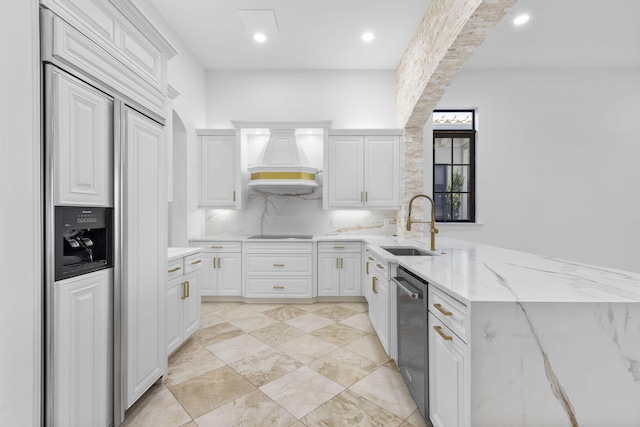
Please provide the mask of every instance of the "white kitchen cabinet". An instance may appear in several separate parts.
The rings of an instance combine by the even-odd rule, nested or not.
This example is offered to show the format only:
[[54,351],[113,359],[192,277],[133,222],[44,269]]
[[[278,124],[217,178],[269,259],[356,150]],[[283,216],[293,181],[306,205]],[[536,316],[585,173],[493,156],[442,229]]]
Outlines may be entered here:
[[56,362],[53,374],[55,399],[54,416],[54,426],[109,426],[113,419],[111,398],[113,391],[113,350],[112,345],[113,325],[113,269],[108,269],[60,281],[54,284],[54,330],[58,332],[53,337],[53,356]]
[[236,138],[235,132],[198,130],[200,145],[200,196],[199,203],[200,207],[221,208],[241,208],[240,145]]
[[390,354],[389,342],[390,332],[390,322],[389,315],[390,311],[389,302],[389,266],[387,262],[382,259],[377,257],[374,253],[367,249],[365,252],[365,278],[363,292],[369,304],[369,317],[378,337],[386,352]]
[[327,207],[335,208],[344,207],[358,207],[363,206],[364,178],[364,136],[329,136],[325,170],[327,173],[324,184],[328,191],[328,197],[323,198],[327,203]]
[[183,339],[182,316],[183,318],[183,301],[184,283],[182,276],[177,279],[170,280],[168,284],[167,293],[167,354],[170,355],[182,343]]
[[385,209],[396,208],[400,207],[400,179],[399,138],[397,134],[384,135],[376,131],[374,135],[357,134],[358,131],[335,131],[329,138],[325,153],[325,167],[326,175],[324,201],[324,208],[362,207],[376,209]]
[[201,242],[194,242],[192,246],[203,247],[202,260],[202,267],[200,275],[200,288],[201,296],[242,296],[242,243],[239,241]]
[[385,277],[386,276],[375,276],[376,280],[375,289],[375,308],[374,310],[376,318],[376,325],[375,329],[381,343],[387,354],[389,354],[389,334],[390,330],[389,323],[389,297],[388,282]]
[[435,427],[464,427],[469,425],[466,400],[468,383],[466,369],[466,360],[468,356],[467,345],[450,329],[430,312],[428,316],[429,386],[429,416]]
[[52,134],[47,138],[54,154],[54,205],[59,206],[94,206],[113,207],[113,160],[112,155],[113,125],[113,100],[90,86],[55,67],[51,67],[50,82],[52,94],[47,108],[52,116],[53,124],[46,130]]
[[361,244],[358,242],[320,242],[318,246],[318,296],[362,296],[362,265]]
[[435,427],[464,427],[469,425],[469,417],[468,398],[469,392],[467,335],[468,331],[468,318],[467,307],[461,302],[440,290],[433,285],[429,285],[427,290],[428,318],[427,322],[429,373],[429,415]]
[[313,290],[315,267],[313,262],[315,253],[313,243],[303,242],[274,241],[270,242],[246,242],[244,251],[245,279],[245,297],[252,298],[310,298],[315,295]]
[[200,324],[200,306],[201,302],[200,291],[200,271],[202,263],[201,252],[170,262],[168,270],[169,274],[184,270],[184,273],[168,281],[167,296],[167,354],[169,355],[182,345],[198,328]]
[[400,171],[399,148],[399,136],[365,136],[364,148],[364,190],[365,194],[364,199],[364,206],[371,208],[396,208],[400,206]]
[[113,93],[117,93],[150,111],[162,117],[164,113],[164,102],[166,98],[166,62],[178,52],[148,21],[139,10],[128,2],[105,2],[101,0],[42,0],[41,19],[42,33],[48,35],[42,39],[41,56],[43,60],[74,69],[99,81]]
[[130,407],[144,392],[165,373],[167,360],[166,331],[166,287],[167,279],[166,266],[167,246],[166,229],[167,195],[165,187],[164,161],[165,157],[163,129],[160,124],[125,106],[123,113],[124,130],[123,135],[123,237],[122,248],[124,261],[123,270],[123,291],[125,298],[124,342],[125,356],[123,363],[126,369],[124,385],[124,401],[126,408]]

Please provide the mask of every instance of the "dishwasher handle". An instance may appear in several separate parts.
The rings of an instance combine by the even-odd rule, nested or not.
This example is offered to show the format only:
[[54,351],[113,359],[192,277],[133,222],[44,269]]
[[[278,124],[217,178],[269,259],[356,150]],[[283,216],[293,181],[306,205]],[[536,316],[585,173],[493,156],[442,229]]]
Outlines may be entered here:
[[408,285],[408,286],[413,288],[410,284],[406,282],[407,281],[400,277],[395,277],[391,279],[396,284],[397,288],[401,290],[411,298],[409,299],[421,299],[423,298],[423,294],[417,290],[416,289],[410,290],[404,285],[401,282],[401,281]]

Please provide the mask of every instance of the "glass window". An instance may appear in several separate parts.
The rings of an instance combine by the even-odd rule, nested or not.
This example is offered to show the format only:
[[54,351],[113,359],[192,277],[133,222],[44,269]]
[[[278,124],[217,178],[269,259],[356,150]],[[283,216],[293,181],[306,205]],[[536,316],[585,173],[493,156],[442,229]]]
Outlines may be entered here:
[[436,215],[436,221],[445,222],[475,222],[475,112],[471,110],[451,110],[447,111],[434,111],[433,150],[433,191]]

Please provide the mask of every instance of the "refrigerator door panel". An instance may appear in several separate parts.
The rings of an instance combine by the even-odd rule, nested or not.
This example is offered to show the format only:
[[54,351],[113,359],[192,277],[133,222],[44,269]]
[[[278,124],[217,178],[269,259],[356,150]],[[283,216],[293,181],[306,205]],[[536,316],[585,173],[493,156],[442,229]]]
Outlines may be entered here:
[[122,109],[122,179],[121,186],[122,208],[122,256],[123,316],[123,364],[126,370],[124,385],[124,408],[128,408],[165,373],[167,362],[166,331],[166,291],[167,275],[166,271],[167,229],[166,224],[167,202],[165,167],[164,131],[161,125],[125,105]]
[[55,363],[53,370],[55,401],[54,399],[54,426],[96,426],[107,427],[112,423],[113,363],[112,349],[113,333],[112,327],[113,317],[112,311],[113,269],[107,269],[54,283],[53,299],[54,303],[54,330],[53,351]]

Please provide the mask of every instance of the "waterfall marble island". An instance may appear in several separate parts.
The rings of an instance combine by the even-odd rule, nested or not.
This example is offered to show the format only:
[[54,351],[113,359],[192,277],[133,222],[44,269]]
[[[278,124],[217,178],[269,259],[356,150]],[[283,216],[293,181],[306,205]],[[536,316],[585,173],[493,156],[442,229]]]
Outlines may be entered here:
[[[350,241],[363,243],[363,262],[370,255],[387,262],[392,277],[397,265],[403,266],[428,282],[429,388],[430,415],[435,425],[480,427],[513,426],[640,426],[640,274],[593,266],[447,238],[438,238],[435,252],[429,251],[429,238],[405,238],[340,234],[316,236],[306,242]],[[395,286],[389,286],[389,355],[397,360]],[[409,246],[430,252],[433,256],[394,256],[381,247]],[[206,236],[194,240],[199,242],[232,240],[246,243],[248,239],[242,236]],[[363,275],[363,295],[367,286],[367,276]]]
[[[640,274],[631,273],[450,239],[440,238],[437,246],[440,256],[420,257],[394,257],[395,261],[427,280],[435,292],[455,299],[466,312],[454,312],[452,342],[459,338],[462,344],[457,375],[450,375],[448,381],[458,381],[457,426],[640,426]],[[368,247],[382,255],[386,253],[380,246],[403,245],[427,249],[427,239],[371,238]],[[434,340],[430,338],[429,363],[433,363]],[[438,384],[438,377],[431,372],[429,382]],[[430,323],[429,334],[440,340]],[[430,292],[429,308],[433,306],[434,294]]]

